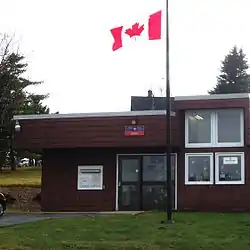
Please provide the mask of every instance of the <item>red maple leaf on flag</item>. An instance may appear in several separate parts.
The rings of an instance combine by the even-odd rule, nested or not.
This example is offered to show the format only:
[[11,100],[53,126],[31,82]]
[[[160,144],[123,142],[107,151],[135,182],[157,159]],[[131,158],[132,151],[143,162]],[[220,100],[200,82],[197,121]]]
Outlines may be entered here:
[[130,38],[136,36],[140,36],[144,29],[144,25],[139,26],[139,23],[136,23],[131,26],[133,27],[128,29],[125,31],[125,35],[126,34],[130,36]]

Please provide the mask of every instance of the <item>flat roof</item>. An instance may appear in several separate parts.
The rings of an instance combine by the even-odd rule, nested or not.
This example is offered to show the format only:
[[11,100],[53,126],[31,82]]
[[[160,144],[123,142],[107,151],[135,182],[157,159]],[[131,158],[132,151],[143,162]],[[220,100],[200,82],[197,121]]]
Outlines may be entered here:
[[231,94],[221,94],[207,95],[203,95],[185,96],[178,96],[174,97],[174,100],[177,101],[200,100],[210,100],[227,99],[249,99],[249,93],[235,93]]
[[[50,114],[30,115],[18,115],[13,117],[13,120],[27,120],[32,119],[30,120],[39,119],[53,119],[72,118],[78,118],[97,117],[125,117],[132,116],[130,117],[141,116],[155,116],[166,115],[166,111],[164,110],[148,110],[146,111],[134,111],[116,112],[86,113],[79,113],[59,114]],[[171,116],[175,116],[175,112],[171,112]]]
[[[18,115],[13,117],[13,120],[17,120],[48,119],[53,119],[72,118],[76,118],[97,117],[110,117],[112,116],[117,117],[138,116],[154,116],[165,115],[167,111],[163,110],[149,110],[145,111],[135,111],[113,112],[109,112],[87,113],[80,113],[58,114],[51,114],[29,115]],[[225,99],[223,100],[230,99],[249,99],[249,94],[247,93],[236,93],[234,94],[224,94],[206,95],[184,96],[178,96],[174,97],[175,102],[176,101],[180,101],[201,100],[212,100]],[[175,112],[171,112],[171,116],[175,116]]]

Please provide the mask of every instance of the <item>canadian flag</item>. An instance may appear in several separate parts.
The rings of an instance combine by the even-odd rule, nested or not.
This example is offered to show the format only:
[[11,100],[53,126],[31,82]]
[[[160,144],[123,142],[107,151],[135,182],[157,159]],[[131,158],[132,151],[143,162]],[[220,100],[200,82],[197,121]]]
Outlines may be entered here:
[[[140,36],[144,31],[144,24],[143,24],[136,23],[126,29],[125,30],[123,26],[116,27],[110,30],[114,40],[112,47],[112,50],[115,51],[123,47],[123,41],[124,35],[125,35],[131,38],[133,37]],[[147,36],[148,40],[157,40],[161,39],[161,25],[162,11],[158,11],[150,15],[148,19]]]

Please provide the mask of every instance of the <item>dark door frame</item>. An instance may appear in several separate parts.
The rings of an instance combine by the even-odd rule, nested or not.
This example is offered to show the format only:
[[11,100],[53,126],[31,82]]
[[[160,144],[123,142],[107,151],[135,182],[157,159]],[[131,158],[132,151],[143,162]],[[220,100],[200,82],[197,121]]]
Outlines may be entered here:
[[[132,154],[117,154],[116,157],[116,189],[115,206],[115,210],[118,211],[119,211],[119,171],[120,157],[126,157],[130,156],[135,158],[139,158],[143,156],[166,155],[163,153],[148,153],[142,154],[144,153],[136,154],[130,153]],[[177,210],[178,203],[177,205],[178,198],[177,196],[178,194],[177,190],[178,184],[177,173],[178,159],[178,155],[177,153],[173,153],[171,154],[175,155],[175,191],[174,189],[175,196],[175,200],[173,205],[173,209],[176,210]]]

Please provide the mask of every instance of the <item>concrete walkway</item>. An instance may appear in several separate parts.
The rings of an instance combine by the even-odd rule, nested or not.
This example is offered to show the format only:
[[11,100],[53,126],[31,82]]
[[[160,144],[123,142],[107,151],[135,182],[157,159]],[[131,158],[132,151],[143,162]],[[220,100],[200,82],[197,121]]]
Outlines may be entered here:
[[0,227],[10,226],[20,224],[32,222],[34,222],[47,219],[60,218],[66,218],[81,217],[85,215],[79,214],[24,214],[18,213],[20,214],[6,214],[2,217],[0,219]]
[[71,218],[89,216],[105,215],[120,214],[128,214],[135,215],[140,213],[142,212],[124,212],[121,211],[117,212],[107,212],[79,213],[75,213],[71,212],[67,213],[44,213],[40,212],[28,213],[7,213],[2,217],[0,217],[0,227],[10,226],[15,225],[39,221],[47,219],[48,219]]

